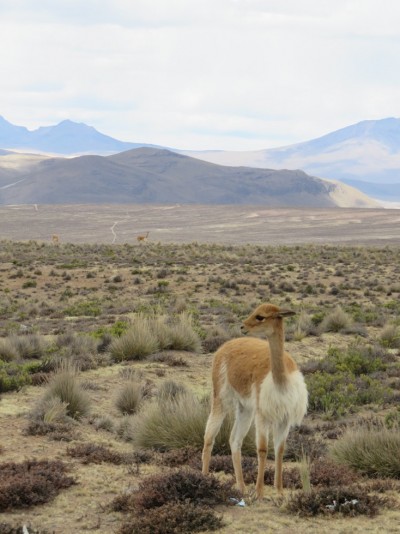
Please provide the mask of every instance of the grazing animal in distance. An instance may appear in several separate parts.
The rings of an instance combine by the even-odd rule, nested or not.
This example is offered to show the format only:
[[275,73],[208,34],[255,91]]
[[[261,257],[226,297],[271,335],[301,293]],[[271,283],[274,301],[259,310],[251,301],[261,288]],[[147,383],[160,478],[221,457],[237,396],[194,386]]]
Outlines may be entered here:
[[59,245],[60,241],[59,235],[57,234],[53,234],[52,237],[52,243],[55,245]]
[[149,234],[149,230],[146,234],[138,235],[137,238],[138,242],[145,242],[143,241],[147,240]]
[[215,353],[212,370],[212,381],[213,389],[210,414],[206,426],[202,456],[202,474],[208,474],[213,444],[225,417],[233,406],[236,418],[229,438],[237,486],[243,494],[245,490],[241,461],[241,449],[243,441],[254,419],[255,423],[258,464],[258,474],[256,484],[256,497],[261,500],[264,490],[264,478],[269,434],[272,430],[275,455],[275,472],[274,485],[279,492],[283,489],[282,476],[284,447],[291,426],[301,424],[307,409],[308,395],[303,376],[289,353],[284,350],[284,318],[295,315],[295,312],[267,303],[259,306],[243,323],[242,330],[243,334],[265,335],[268,340],[251,337],[236,338],[224,343]]

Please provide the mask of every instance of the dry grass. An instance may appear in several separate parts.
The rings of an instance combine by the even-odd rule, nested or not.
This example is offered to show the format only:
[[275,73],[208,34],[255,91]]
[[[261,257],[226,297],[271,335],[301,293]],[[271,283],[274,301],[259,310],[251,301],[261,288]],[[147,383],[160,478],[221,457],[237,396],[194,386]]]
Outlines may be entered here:
[[[155,472],[166,475],[173,465],[189,465],[198,470],[210,390],[211,352],[230,337],[240,335],[239,324],[255,305],[267,300],[293,308],[299,313],[287,327],[287,348],[307,372],[307,379],[324,372],[322,383],[315,379],[313,400],[326,403],[307,418],[302,428],[291,431],[284,468],[285,486],[299,492],[301,481],[296,463],[304,451],[310,458],[310,476],[312,489],[333,488],[336,480],[345,490],[355,483],[348,467],[331,467],[326,460],[326,450],[341,438],[350,421],[373,412],[375,418],[395,428],[400,387],[399,356],[395,344],[400,308],[399,272],[400,250],[394,247],[273,246],[233,246],[200,244],[166,245],[148,242],[145,246],[62,245],[57,248],[34,243],[4,243],[0,250],[0,368],[2,460],[18,462],[31,457],[62,460],[72,467],[79,483],[55,500],[34,510],[4,512],[4,522],[16,527],[29,522],[34,529],[62,534],[116,532],[125,521],[120,512],[112,512],[107,506],[117,494],[130,492]],[[313,534],[327,529],[327,519],[314,517],[313,524],[281,509],[271,486],[267,485],[265,502],[254,504],[247,498],[245,508],[220,505],[226,526],[220,529],[222,533],[275,531]],[[72,421],[67,412],[68,401],[60,395],[45,398],[58,362],[64,358],[79,367],[79,384],[91,409],[90,416]],[[328,528],[335,534],[351,530],[355,532],[395,532],[399,516],[395,506],[390,505],[376,518],[330,516]],[[156,343],[147,355],[113,358],[110,350],[136,325],[155,333]],[[212,467],[221,481],[232,476],[228,420],[213,453]],[[138,405],[129,391],[120,410],[114,401],[130,381],[142,385],[146,399],[139,406],[139,414],[126,416]],[[253,435],[249,435],[244,451],[254,456],[243,458],[247,489],[252,495],[256,461]],[[394,483],[362,479],[359,483],[369,492],[395,493]],[[335,313],[338,306],[348,315],[340,328],[321,328],[324,319]],[[41,351],[16,349],[13,339],[34,336],[41,342]],[[135,456],[126,463],[112,463],[112,458],[128,458],[133,449]],[[177,513],[193,518],[191,509],[177,507]],[[272,482],[273,470],[268,466],[265,483]],[[164,509],[162,517],[173,522],[173,514]],[[141,431],[145,453],[136,443]],[[33,436],[25,434],[27,419]],[[127,344],[137,348],[137,338]],[[153,452],[153,446],[167,453]],[[121,433],[131,441],[122,441]]]

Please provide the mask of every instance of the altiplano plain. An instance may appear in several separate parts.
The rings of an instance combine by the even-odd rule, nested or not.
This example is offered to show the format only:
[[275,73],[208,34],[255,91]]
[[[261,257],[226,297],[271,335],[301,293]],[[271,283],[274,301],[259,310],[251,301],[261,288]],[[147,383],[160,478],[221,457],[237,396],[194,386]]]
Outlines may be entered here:
[[[202,434],[207,414],[189,433],[168,420],[167,406],[177,410],[180,405],[164,395],[168,389],[185,400],[185,409],[195,406],[201,410],[210,394],[210,376],[213,352],[226,340],[239,336],[242,321],[260,302],[271,302],[297,312],[286,324],[286,347],[305,374],[310,399],[309,410],[302,426],[291,431],[284,466],[284,494],[279,496],[266,478],[265,499],[256,503],[251,469],[255,450],[251,445],[244,470],[248,480],[244,507],[219,504],[213,507],[225,523],[218,531],[224,534],[277,532],[285,534],[397,533],[400,522],[398,447],[389,457],[390,475],[354,471],[340,462],[331,467],[333,450],[348,435],[357,436],[364,431],[398,437],[400,388],[400,212],[396,210],[263,210],[258,207],[152,206],[29,206],[0,207],[0,471],[7,463],[34,460],[62,461],[75,483],[48,501],[37,505],[10,506],[0,479],[0,533],[15,534],[26,524],[33,534],[97,534],[191,532],[187,530],[165,530],[165,523],[146,531],[142,521],[149,520],[150,510],[139,514],[116,507],[115,502],[132,497],[155,474],[187,473],[189,463],[191,476],[198,476]],[[301,507],[294,511],[287,506],[303,493],[298,473],[304,454],[309,457],[313,496],[317,500],[326,486],[338,485],[335,491],[348,490],[357,496],[353,512],[326,513],[334,504],[332,499],[315,515]],[[61,360],[80,367],[75,381],[83,387],[88,411],[76,419],[62,415],[66,405],[45,400],[59,372]],[[142,397],[134,411],[121,410],[121,392],[139,384]],[[133,334],[139,326],[147,335],[157,331],[161,336],[150,351],[140,352]],[[223,449],[215,449],[214,456],[228,471],[215,473],[219,481],[232,481],[227,437]],[[162,415],[151,437],[154,446],[141,442],[147,419],[155,411]],[[180,447],[167,444],[170,437],[182,434]],[[166,520],[172,512],[172,502],[163,506]],[[174,342],[164,340],[179,325]],[[83,455],[97,450],[98,459]],[[52,244],[52,235],[59,235],[59,244]],[[156,445],[161,434],[165,446]],[[149,231],[148,240],[137,240]],[[273,463],[270,455],[266,477]]]
[[264,209],[259,206],[152,205],[110,205],[30,205],[0,206],[0,239],[51,241],[52,235],[57,234],[61,242],[114,244],[137,243],[137,236],[149,231],[149,241],[157,243],[186,243],[190,242],[209,243],[242,244],[248,243],[261,245],[314,243],[325,244],[400,244],[400,211],[395,209],[294,209],[290,208]]

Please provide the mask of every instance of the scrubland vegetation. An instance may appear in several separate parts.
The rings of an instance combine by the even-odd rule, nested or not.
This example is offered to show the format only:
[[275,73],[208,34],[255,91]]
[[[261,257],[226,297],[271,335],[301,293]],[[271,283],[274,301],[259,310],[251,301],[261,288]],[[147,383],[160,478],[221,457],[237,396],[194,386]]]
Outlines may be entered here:
[[[291,531],[314,532],[304,517],[316,517],[315,531],[396,531],[399,519],[400,459],[400,247],[275,246],[169,245],[49,245],[33,242],[1,242],[0,251],[0,532],[12,533],[29,523],[29,532],[163,533],[204,531],[239,532]],[[258,504],[252,497],[257,468],[252,429],[243,446],[243,463],[248,493],[245,507],[234,506],[241,499],[234,487],[228,440],[231,422],[225,423],[216,443],[209,477],[202,476],[200,453],[209,406],[211,355],[226,340],[240,335],[240,322],[258,304],[269,301],[292,309],[298,313],[286,323],[286,345],[304,373],[309,391],[309,411],[303,425],[290,433],[285,454],[284,496],[274,494],[272,465],[265,471],[266,499]]]

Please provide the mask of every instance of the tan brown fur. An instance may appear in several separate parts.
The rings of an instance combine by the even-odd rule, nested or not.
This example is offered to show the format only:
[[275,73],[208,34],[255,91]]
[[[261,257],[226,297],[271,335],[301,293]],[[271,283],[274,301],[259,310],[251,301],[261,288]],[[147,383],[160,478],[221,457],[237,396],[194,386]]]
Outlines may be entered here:
[[212,374],[213,389],[212,406],[205,433],[203,452],[203,473],[208,473],[213,443],[229,407],[233,405],[236,412],[236,417],[230,440],[234,468],[238,487],[243,493],[245,489],[241,465],[241,444],[250,427],[252,421],[255,420],[259,467],[256,488],[257,497],[261,498],[263,494],[265,465],[268,442],[268,427],[273,428],[275,451],[275,485],[278,490],[282,490],[282,463],[285,441],[291,425],[302,420],[307,406],[307,393],[303,378],[290,354],[284,351],[284,339],[283,318],[295,313],[270,304],[262,304],[243,323],[242,329],[243,333],[265,334],[269,341],[255,338],[239,338],[228,341],[215,353]]
[[137,236],[137,241],[139,242],[143,242],[147,240],[149,234],[149,230],[146,234],[140,235]]

